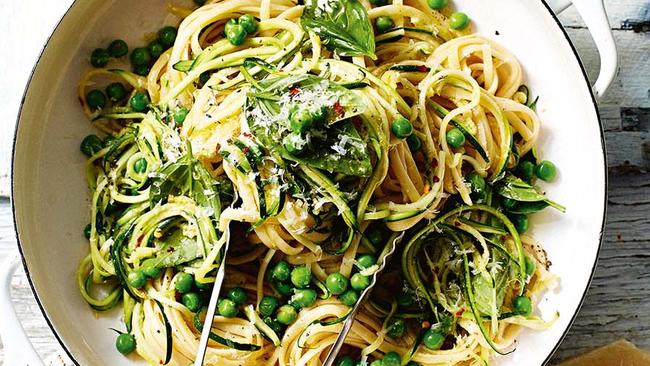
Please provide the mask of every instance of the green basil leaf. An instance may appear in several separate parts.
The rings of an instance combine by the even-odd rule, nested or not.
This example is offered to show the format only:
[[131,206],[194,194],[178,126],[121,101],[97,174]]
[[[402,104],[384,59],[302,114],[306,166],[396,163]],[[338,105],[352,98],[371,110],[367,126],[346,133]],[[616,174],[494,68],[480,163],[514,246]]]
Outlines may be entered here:
[[221,211],[221,206],[219,194],[218,183],[209,173],[201,163],[192,156],[191,151],[176,161],[165,164],[156,174],[152,181],[149,201],[151,207],[166,201],[169,195],[180,196],[182,195],[191,197],[199,206],[212,209],[212,215],[217,222]]
[[549,204],[545,201],[539,201],[535,202],[518,202],[513,209],[507,209],[508,212],[518,214],[529,214],[534,213],[540,211],[549,206]]
[[500,308],[502,306],[505,294],[507,276],[503,273],[500,272],[495,280],[496,284],[493,284],[492,279],[488,279],[481,275],[480,274],[472,277],[472,284],[474,288],[476,306],[481,314],[489,316],[493,315],[493,304],[496,305],[497,315]]
[[[497,251],[493,251],[493,262],[490,264],[496,266],[486,274],[488,275],[478,274],[472,277],[471,281],[474,288],[475,300],[477,310],[484,315],[491,316],[499,316],[500,309],[504,302],[505,294],[507,287],[507,283],[509,279],[510,263],[507,258],[501,253]],[[493,313],[496,308],[496,314]]]
[[161,202],[165,202],[170,194],[177,195],[184,195],[192,190],[193,178],[191,172],[192,159],[186,155],[175,162],[171,162],[163,166],[156,174],[152,181],[150,195],[150,206],[153,207]]
[[508,173],[497,186],[495,191],[501,196],[512,199],[519,202],[544,202],[562,212],[565,212],[566,208],[548,199],[543,195],[536,191],[534,187],[522,180]]
[[315,147],[313,151],[308,155],[304,157],[296,157],[292,156],[290,160],[309,165],[316,168],[332,172],[355,176],[369,176],[372,171],[372,167],[369,157],[367,146],[355,128],[348,120],[326,131],[327,137],[314,143]]
[[[296,75],[263,80],[256,84],[259,89],[255,89],[248,94],[245,115],[251,131],[265,147],[270,148],[287,160],[300,162],[316,168],[347,175],[362,176],[370,175],[372,168],[366,143],[348,119],[365,112],[365,107],[360,97],[346,88],[329,80],[311,75]],[[291,109],[297,106],[306,106],[312,108],[323,108],[327,110],[326,118],[322,125],[312,127],[305,135],[305,139],[309,139],[312,149],[299,157],[289,154],[282,144],[283,138],[291,133],[288,117]]]
[[158,268],[168,268],[186,263],[198,258],[202,255],[202,247],[195,238],[187,238],[183,233],[181,229],[177,228],[170,236],[160,240],[162,244],[154,259],[154,261],[152,265]]
[[301,20],[301,24],[305,30],[315,32],[321,39],[325,46],[343,56],[368,56],[376,60],[375,49],[375,41],[373,29],[364,6],[357,0],[305,0],[305,7]]

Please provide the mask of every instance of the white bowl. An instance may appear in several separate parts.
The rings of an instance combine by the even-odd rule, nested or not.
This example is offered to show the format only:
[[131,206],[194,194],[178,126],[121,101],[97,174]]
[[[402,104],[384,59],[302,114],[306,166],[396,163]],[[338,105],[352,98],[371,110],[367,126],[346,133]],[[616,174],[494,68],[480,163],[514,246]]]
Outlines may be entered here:
[[[79,295],[75,280],[76,266],[89,249],[81,231],[89,219],[89,197],[83,174],[84,158],[79,151],[79,141],[93,130],[81,110],[76,93],[77,83],[85,69],[89,68],[88,58],[91,51],[115,38],[123,38],[131,45],[143,44],[142,34],[160,28],[166,16],[166,1],[100,0],[76,1],[67,13],[50,39],[35,69],[25,95],[16,133],[13,167],[13,205],[18,236],[26,270],[44,313],[58,338],[74,360],[83,365],[130,365],[139,361],[121,356],[114,348],[115,333],[108,328],[121,326],[118,311],[97,316]],[[540,151],[543,158],[554,161],[560,170],[555,183],[542,186],[549,196],[567,207],[566,215],[549,209],[532,217],[532,233],[544,246],[552,263],[551,271],[561,277],[560,289],[543,297],[539,308],[542,316],[549,319],[557,310],[561,316],[552,328],[543,332],[524,331],[519,338],[518,347],[514,354],[496,359],[503,365],[539,365],[547,361],[569,327],[582,301],[594,269],[602,233],[606,203],[606,169],[603,138],[596,105],[584,72],[568,39],[555,17],[543,2],[514,0],[456,0],[462,9],[469,14],[478,32],[501,43],[518,57],[526,72],[526,79],[533,93],[540,95],[538,110],[543,123]]]

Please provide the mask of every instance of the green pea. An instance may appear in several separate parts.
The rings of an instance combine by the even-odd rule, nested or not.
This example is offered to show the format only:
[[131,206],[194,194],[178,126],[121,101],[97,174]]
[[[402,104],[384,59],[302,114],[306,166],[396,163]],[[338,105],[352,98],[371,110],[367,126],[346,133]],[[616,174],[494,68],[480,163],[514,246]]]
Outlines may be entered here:
[[383,361],[379,359],[375,360],[369,365],[372,366],[383,366]]
[[394,135],[398,138],[402,139],[407,137],[411,135],[413,131],[413,127],[410,121],[404,117],[400,117],[392,122],[391,126],[391,130]]
[[264,317],[267,317],[273,314],[279,305],[279,301],[276,297],[270,296],[264,296],[260,302],[259,306],[259,310],[260,314]]
[[430,8],[434,10],[438,10],[442,9],[447,6],[448,0],[427,0],[427,2]]
[[388,330],[387,334],[393,338],[397,338],[401,337],[405,334],[406,330],[406,325],[405,321],[401,318],[394,317],[392,318],[391,318],[388,324]]
[[252,34],[256,32],[258,28],[258,24],[256,19],[250,14],[243,14],[239,19],[239,23],[244,29],[248,34]]
[[105,90],[106,94],[109,97],[107,98],[113,102],[116,102],[121,100],[125,98],[126,94],[126,90],[123,84],[118,82],[116,82],[108,85]]
[[239,46],[243,43],[245,39],[247,34],[245,30],[242,25],[238,24],[236,20],[230,19],[226,24],[224,30],[226,37],[231,44],[235,46]]
[[484,178],[479,174],[476,172],[470,172],[472,173],[468,174],[467,179],[470,185],[470,188],[473,193],[481,194],[486,188],[486,182]]
[[469,19],[467,15],[465,13],[461,12],[455,12],[453,13],[452,13],[449,19],[449,24],[450,28],[457,30],[462,30],[466,28],[469,24]]
[[393,19],[388,16],[380,16],[376,18],[375,23],[378,32],[383,33],[384,33],[393,28],[394,24]]
[[445,336],[441,332],[434,330],[429,329],[425,333],[423,338],[423,342],[427,348],[433,350],[437,350],[441,348],[445,340]]
[[551,161],[545,160],[537,164],[534,171],[536,176],[540,179],[547,182],[551,182],[555,177],[557,173],[556,167]]
[[183,107],[179,107],[173,115],[174,123],[179,126],[183,124],[189,112],[187,108]]
[[297,318],[297,311],[293,306],[289,305],[282,305],[277,311],[276,318],[279,323],[285,325],[289,325],[293,323]]
[[231,318],[236,316],[238,312],[237,305],[232,300],[228,299],[221,299],[218,304],[218,308],[219,314],[225,317]]
[[247,298],[247,296],[246,292],[243,288],[239,287],[236,287],[229,290],[227,295],[234,303],[238,305],[242,305],[246,302]]
[[289,264],[285,261],[281,261],[276,264],[272,270],[271,275],[272,278],[279,281],[285,281],[289,279],[291,273],[291,269]]
[[99,68],[104,67],[106,66],[109,60],[109,52],[105,49],[99,48],[94,50],[91,54],[90,63],[91,63],[93,67]]
[[349,289],[339,296],[339,300],[345,305],[350,306],[354,306],[357,302],[359,298],[359,293],[353,289]]
[[294,268],[291,272],[291,283],[298,288],[303,288],[308,286],[311,280],[311,273],[310,269],[305,266],[299,266]]
[[151,278],[156,278],[160,276],[162,272],[162,269],[156,266],[156,261],[154,258],[150,258],[143,261],[140,268],[143,273],[144,273],[146,277]]
[[186,293],[190,291],[194,282],[194,277],[190,274],[183,272],[182,272],[176,275],[175,289],[180,293]]
[[366,276],[363,275],[359,273],[356,273],[351,277],[350,282],[352,288],[358,291],[362,291],[370,285],[370,277]]
[[84,228],[83,233],[85,238],[89,240],[91,236],[91,224],[87,224]]
[[165,48],[169,48],[173,46],[177,35],[177,29],[172,26],[165,26],[159,30],[158,35],[158,39],[161,45],[165,47]]
[[522,296],[518,296],[514,299],[513,304],[513,308],[515,313],[522,315],[527,316],[531,314],[532,310],[532,305],[531,301],[528,297]]
[[87,135],[82,141],[80,145],[80,151],[90,158],[92,156],[102,149],[102,145],[103,145],[101,140],[98,136],[94,135]]
[[309,109],[305,108],[298,108],[292,111],[289,117],[291,130],[295,133],[302,133],[307,131],[313,126],[315,118],[313,113]]
[[146,283],[146,277],[145,275],[142,271],[139,270],[129,273],[127,278],[130,286],[137,289],[142,288]]
[[403,292],[398,295],[396,300],[397,300],[398,305],[402,307],[408,307],[414,304],[415,303],[415,299],[409,294],[405,292]]
[[150,102],[149,98],[146,92],[138,92],[133,95],[129,101],[130,108],[137,112],[142,112],[146,110]]
[[106,98],[104,94],[100,91],[101,90],[95,89],[86,94],[86,101],[90,109],[101,109],[105,107],[106,103]]
[[147,47],[149,52],[153,59],[158,59],[162,54],[165,50],[164,46],[160,43],[157,41],[153,41],[149,43],[148,47]]
[[282,330],[282,324],[281,324],[276,320],[270,317],[267,317],[263,319],[264,323],[265,323],[277,334],[279,334]]
[[158,267],[154,266],[148,266],[150,267],[145,267],[143,268],[143,272],[147,277],[152,278],[157,278],[161,275],[162,271],[162,269]]
[[108,52],[110,56],[114,58],[118,58],[124,56],[129,53],[128,52],[128,46],[126,42],[120,39],[116,39],[111,42],[108,47]]
[[283,138],[283,145],[286,150],[292,155],[298,156],[305,152],[306,148],[307,148],[308,142],[302,135],[295,133],[291,133]]
[[350,356],[346,355],[345,356],[339,357],[336,361],[336,366],[354,366],[354,361]]
[[422,143],[420,139],[417,135],[413,134],[410,134],[406,139],[408,145],[410,150],[413,152],[419,151],[422,147]]
[[312,306],[315,302],[317,297],[317,292],[312,289],[297,289],[294,293],[290,300],[290,304],[298,309],[305,308]]
[[527,216],[523,214],[513,214],[510,218],[514,225],[518,233],[523,233],[527,231],[529,226],[529,220]]
[[536,269],[536,263],[533,259],[528,256],[526,256],[525,259],[525,267],[526,275],[529,277],[533,275]]
[[326,287],[331,293],[335,295],[339,295],[343,293],[347,290],[349,281],[346,277],[339,272],[336,272],[329,275],[326,280]]
[[290,295],[294,292],[294,288],[287,282],[279,281],[275,283],[275,288],[278,293],[284,296],[288,296]]
[[148,164],[146,159],[142,158],[139,158],[134,164],[134,171],[139,174],[142,174],[146,172]]
[[134,69],[133,70],[135,74],[142,76],[146,76],[148,75],[150,71],[150,67],[147,65],[141,65],[134,67]]
[[446,132],[446,140],[449,145],[454,148],[458,148],[464,145],[465,143],[465,137],[463,133],[458,129],[457,128],[453,128]]
[[401,364],[401,357],[398,353],[394,351],[390,351],[385,354],[381,364],[384,366],[400,366]]
[[387,0],[370,0],[370,3],[375,6],[382,6],[387,4]]
[[136,349],[136,341],[133,336],[129,334],[123,333],[118,336],[116,340],[116,347],[119,352],[124,355],[128,355]]
[[377,225],[373,225],[364,232],[364,234],[373,246],[377,247],[383,243],[383,235],[382,231]]
[[148,65],[151,61],[151,55],[148,50],[147,48],[135,48],[132,52],[130,56],[130,60],[133,66],[139,66]]
[[196,293],[194,292],[189,292],[191,293],[187,293],[182,296],[181,300],[184,306],[189,310],[194,313],[198,312],[201,309],[202,303],[201,297]]
[[362,254],[364,255],[360,255],[357,259],[357,263],[356,263],[359,268],[363,270],[369,268],[377,263],[376,257],[370,254]]
[[522,179],[526,181],[530,181],[532,178],[534,173],[535,167],[535,163],[534,165],[531,161],[525,160],[521,160],[523,161],[520,161],[517,167],[517,171]]

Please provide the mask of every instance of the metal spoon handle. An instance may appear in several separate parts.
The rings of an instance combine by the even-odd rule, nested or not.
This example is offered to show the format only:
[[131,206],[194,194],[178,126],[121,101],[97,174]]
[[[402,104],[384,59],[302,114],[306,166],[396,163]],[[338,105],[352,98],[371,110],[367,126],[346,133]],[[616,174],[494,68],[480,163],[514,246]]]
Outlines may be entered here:
[[404,235],[403,232],[401,235],[393,234],[389,242],[385,247],[380,256],[380,265],[373,275],[371,283],[361,294],[357,302],[348,315],[346,319],[343,323],[343,326],[335,341],[329,351],[322,366],[331,366],[333,365],[344,342],[354,322],[355,317],[365,299],[369,294],[376,283],[379,276],[384,269],[397,248],[397,245],[402,239]]
[[219,298],[220,290],[222,286],[225,275],[226,256],[228,251],[230,232],[228,228],[224,233],[226,236],[226,241],[224,246],[222,259],[219,267],[217,273],[206,313],[202,331],[196,356],[194,363],[194,366],[202,366],[204,361],[214,316],[215,316],[217,305]]

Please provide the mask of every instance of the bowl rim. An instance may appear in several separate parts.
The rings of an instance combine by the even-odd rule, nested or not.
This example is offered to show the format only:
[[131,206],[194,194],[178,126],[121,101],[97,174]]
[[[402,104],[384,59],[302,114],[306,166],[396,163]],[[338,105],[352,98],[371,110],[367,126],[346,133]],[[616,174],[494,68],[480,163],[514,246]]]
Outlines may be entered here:
[[[587,86],[598,124],[598,129],[603,157],[603,182],[604,186],[603,205],[603,211],[596,255],[586,285],[576,309],[556,343],[543,361],[542,366],[547,364],[563,342],[577,317],[583,305],[587,294],[591,286],[597,266],[603,243],[607,212],[608,190],[608,173],[607,155],[603,125],[596,98],[581,59],[566,30],[562,25],[558,17],[553,11],[546,0],[540,0],[543,6],[555,22],[571,49],[582,73],[582,79]],[[18,226],[15,199],[15,166],[17,139],[25,101],[36,70],[39,66],[43,55],[55,33],[59,30],[60,25],[79,0],[74,0],[58,20],[47,38],[36,59],[24,88],[17,116],[13,135],[10,178],[11,182],[10,197],[12,216],[16,241],[25,273],[30,287],[40,310],[55,338],[73,363],[79,366],[80,364],[67,346],[65,342],[58,333],[44,306],[33,282],[24,254]]]

